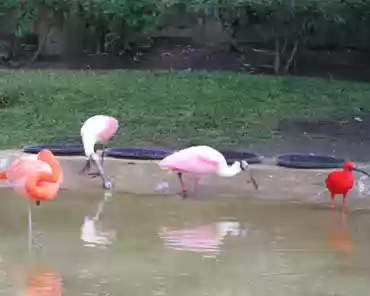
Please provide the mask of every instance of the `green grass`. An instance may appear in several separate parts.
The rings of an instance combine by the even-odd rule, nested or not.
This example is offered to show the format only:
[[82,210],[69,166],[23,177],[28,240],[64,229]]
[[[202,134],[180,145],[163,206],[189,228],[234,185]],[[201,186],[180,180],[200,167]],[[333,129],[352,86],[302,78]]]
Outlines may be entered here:
[[279,78],[226,73],[180,73],[123,71],[101,72],[63,71],[43,71],[0,71],[0,100],[8,101],[7,106],[1,110],[0,146],[9,148],[32,144],[48,143],[57,138],[78,138],[82,122],[94,114],[105,114],[117,117],[122,127],[113,144],[125,147],[134,145],[177,146],[200,144],[208,144],[217,147],[242,147],[249,143],[280,136],[273,130],[281,118],[304,118],[308,120],[325,119],[347,119],[356,116],[362,116],[370,111],[370,84],[286,77]]

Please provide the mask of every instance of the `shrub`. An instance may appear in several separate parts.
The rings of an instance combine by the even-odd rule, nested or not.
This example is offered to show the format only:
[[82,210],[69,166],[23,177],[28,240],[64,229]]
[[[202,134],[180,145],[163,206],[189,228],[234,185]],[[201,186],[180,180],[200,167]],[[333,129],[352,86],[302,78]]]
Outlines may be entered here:
[[[137,1],[128,0],[2,0],[0,4],[0,16],[12,14],[16,19],[13,35],[17,39],[28,33],[33,23],[46,13],[56,19],[66,19],[72,15],[78,15],[84,22],[90,33],[101,41],[101,50],[117,52],[135,49],[141,43],[151,41],[153,34],[163,17],[173,11],[195,13],[198,17],[209,16],[218,18],[233,38],[244,26],[262,25],[270,29],[275,39],[275,55],[274,68],[276,72],[288,72],[293,64],[300,47],[304,46],[308,38],[319,34],[324,27],[329,27],[340,35],[350,37],[357,46],[369,47],[370,28],[370,1],[366,0],[274,0],[144,0]],[[39,41],[39,47],[43,46],[43,41]]]

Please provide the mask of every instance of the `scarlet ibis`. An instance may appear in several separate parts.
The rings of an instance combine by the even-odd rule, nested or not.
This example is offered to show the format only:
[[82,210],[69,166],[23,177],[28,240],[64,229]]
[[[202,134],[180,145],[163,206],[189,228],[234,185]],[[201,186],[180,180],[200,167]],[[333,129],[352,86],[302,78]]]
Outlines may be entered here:
[[196,176],[195,187],[196,196],[198,199],[198,180],[200,175],[204,175],[214,173],[224,177],[231,177],[236,175],[243,171],[249,172],[249,177],[255,188],[258,189],[258,185],[250,172],[248,164],[246,160],[236,161],[229,167],[224,156],[218,151],[208,146],[192,146],[174,153],[161,160],[158,165],[162,168],[171,170],[176,172],[182,188],[183,197],[186,198],[187,194],[187,190],[183,181],[182,176],[183,173],[189,173]]
[[[88,175],[99,176],[102,178],[103,186],[104,189],[108,189],[112,187],[111,182],[107,179],[104,171],[102,166],[104,161],[105,151],[106,145],[109,140],[116,132],[119,126],[118,120],[113,117],[108,116],[104,115],[96,115],[87,119],[84,123],[81,128],[81,135],[83,143],[85,154],[88,159],[85,165],[81,171],[83,173],[90,170],[92,159],[96,164],[99,172],[90,174]],[[102,144],[102,150],[101,157],[100,161],[96,151],[96,144]]]
[[329,174],[326,180],[326,185],[331,194],[332,200],[332,207],[333,205],[335,196],[338,194],[343,194],[343,203],[345,203],[348,192],[353,188],[354,182],[353,171],[357,171],[366,175],[370,176],[368,173],[358,168],[351,162],[346,162],[343,167],[343,171],[335,171]]

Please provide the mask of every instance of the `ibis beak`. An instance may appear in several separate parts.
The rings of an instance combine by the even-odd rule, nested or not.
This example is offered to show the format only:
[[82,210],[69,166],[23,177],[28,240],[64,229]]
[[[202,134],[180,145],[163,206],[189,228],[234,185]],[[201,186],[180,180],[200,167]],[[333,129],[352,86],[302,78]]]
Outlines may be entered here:
[[354,170],[363,174],[370,177],[370,174],[361,169],[355,168],[354,169]]
[[250,180],[255,188],[257,191],[258,189],[259,188],[257,183],[255,179],[252,174],[251,170],[249,168],[247,169],[249,173]]

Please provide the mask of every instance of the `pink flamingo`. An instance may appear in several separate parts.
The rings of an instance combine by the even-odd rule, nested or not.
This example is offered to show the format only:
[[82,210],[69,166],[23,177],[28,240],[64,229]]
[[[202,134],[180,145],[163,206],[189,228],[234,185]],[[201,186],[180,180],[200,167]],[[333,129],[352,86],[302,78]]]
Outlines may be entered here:
[[[104,170],[102,166],[104,161],[105,151],[106,146],[108,141],[111,139],[118,129],[119,125],[118,120],[113,117],[102,115],[96,115],[87,119],[83,125],[81,129],[81,135],[83,143],[85,154],[88,158],[87,162],[81,171],[83,173],[90,170],[92,159],[96,164],[98,169],[98,173],[91,173],[88,175],[97,176],[101,176],[103,184],[103,188],[110,189],[112,186],[111,182],[107,179]],[[100,161],[96,151],[96,144],[100,144],[102,149],[101,157]]]
[[219,151],[207,146],[194,146],[176,152],[166,157],[159,162],[159,166],[164,169],[169,169],[176,172],[180,182],[184,199],[187,195],[187,189],[183,181],[182,176],[183,173],[190,173],[196,176],[195,183],[195,189],[197,199],[198,197],[198,186],[199,176],[214,173],[224,177],[231,177],[236,175],[243,171],[249,171],[250,180],[257,190],[258,186],[249,169],[247,161],[243,160],[240,162],[236,161],[229,167],[224,156]]

